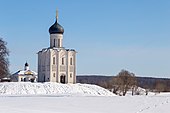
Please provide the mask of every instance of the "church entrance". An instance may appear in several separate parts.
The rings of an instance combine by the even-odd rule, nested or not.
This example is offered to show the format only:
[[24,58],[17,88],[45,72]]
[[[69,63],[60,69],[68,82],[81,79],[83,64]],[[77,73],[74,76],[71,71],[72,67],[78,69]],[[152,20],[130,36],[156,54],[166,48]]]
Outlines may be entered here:
[[60,83],[66,84],[65,83],[65,77],[66,79],[65,75],[61,75],[60,78]]

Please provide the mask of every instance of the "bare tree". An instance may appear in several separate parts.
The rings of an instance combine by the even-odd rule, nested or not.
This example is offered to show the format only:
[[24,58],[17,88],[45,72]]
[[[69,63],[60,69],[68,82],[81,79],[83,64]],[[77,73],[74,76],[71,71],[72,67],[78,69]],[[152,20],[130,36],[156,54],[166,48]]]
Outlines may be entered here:
[[8,44],[4,41],[2,40],[4,39],[0,38],[0,78],[2,78],[8,75],[9,73],[9,69],[8,68],[9,64],[7,56],[8,57],[9,56],[9,52],[6,46]]
[[112,81],[113,86],[112,84],[113,94],[114,92],[117,96],[119,94],[120,86],[120,81],[118,77],[115,77],[112,79],[113,83]]
[[121,70],[121,71],[116,77],[116,79],[117,83],[116,81],[117,87],[117,89],[118,87],[121,93],[122,91],[122,95],[125,96],[128,90],[132,88],[132,94],[133,96],[134,89],[137,83],[136,82],[135,74],[129,72],[125,70]]

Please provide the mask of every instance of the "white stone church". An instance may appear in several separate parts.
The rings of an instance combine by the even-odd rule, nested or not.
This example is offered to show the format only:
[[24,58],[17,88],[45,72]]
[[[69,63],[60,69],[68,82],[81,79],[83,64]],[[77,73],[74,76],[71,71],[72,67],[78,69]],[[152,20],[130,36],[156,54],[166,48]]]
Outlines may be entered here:
[[76,83],[76,51],[73,49],[67,49],[64,47],[63,46],[63,39],[64,29],[58,22],[58,11],[56,15],[56,20],[54,24],[49,28],[50,38],[50,47],[42,49],[42,50],[38,52],[38,82],[50,82],[67,83]]

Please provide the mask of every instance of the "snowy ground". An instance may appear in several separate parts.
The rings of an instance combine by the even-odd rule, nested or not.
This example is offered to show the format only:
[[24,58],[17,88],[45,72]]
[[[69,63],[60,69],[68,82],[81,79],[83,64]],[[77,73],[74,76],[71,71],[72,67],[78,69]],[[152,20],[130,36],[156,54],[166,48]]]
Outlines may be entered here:
[[82,84],[62,84],[49,82],[45,83],[39,83],[21,82],[8,82],[6,83],[0,83],[0,95],[3,96],[7,96],[5,95],[12,96],[35,95],[53,95],[58,96],[62,95],[73,96],[77,95],[76,96],[80,95],[81,96],[115,96],[114,94],[107,90],[103,88],[96,85]]
[[170,109],[170,96],[137,96],[132,97],[130,96],[122,97],[116,96],[110,97],[96,96],[98,97],[73,96],[74,97],[61,96],[57,97],[53,96],[43,97],[39,96],[21,97],[6,97],[2,96],[4,97],[0,97],[0,113],[169,113]]
[[[95,95],[97,96],[84,95],[83,92],[80,96],[80,93],[78,96],[74,94],[66,95],[53,95],[55,94],[42,95],[36,94],[32,95],[26,94],[28,95],[10,95],[4,94],[0,96],[0,113],[169,113],[170,109],[170,93],[165,93],[154,95],[147,96],[143,95],[139,96],[131,96],[129,95],[124,97],[116,96],[103,96]],[[91,86],[95,89],[100,89],[101,91],[100,87],[95,86]],[[2,86],[1,88],[0,86],[0,90],[3,90]],[[86,86],[91,87],[90,84]]]

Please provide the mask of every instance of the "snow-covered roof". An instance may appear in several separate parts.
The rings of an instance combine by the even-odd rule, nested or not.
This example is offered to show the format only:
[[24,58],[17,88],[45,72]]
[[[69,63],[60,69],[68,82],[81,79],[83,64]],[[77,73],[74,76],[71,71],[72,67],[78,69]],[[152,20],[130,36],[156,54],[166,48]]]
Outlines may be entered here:
[[13,74],[11,75],[13,76],[24,75],[22,76],[31,75],[37,76],[37,72],[31,70],[30,71],[29,66],[27,62],[25,64],[24,70],[20,70]]
[[20,70],[13,74],[14,76],[21,75],[35,75],[36,77],[37,73],[31,70]]

